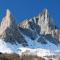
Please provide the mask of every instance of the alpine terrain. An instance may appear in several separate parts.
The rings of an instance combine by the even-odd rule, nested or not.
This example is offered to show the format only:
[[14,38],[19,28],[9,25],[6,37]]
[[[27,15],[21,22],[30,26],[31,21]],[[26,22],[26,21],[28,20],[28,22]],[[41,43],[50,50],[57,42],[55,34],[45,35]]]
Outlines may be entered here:
[[18,24],[17,24],[13,15],[10,11],[11,10],[7,9],[6,14],[6,15],[2,20],[0,24],[0,52],[3,53],[15,53],[20,55],[24,54],[35,55],[43,57],[43,56],[56,55],[60,54],[60,28],[56,26],[54,21],[52,17],[50,15],[48,11],[48,9],[44,9],[41,13],[36,16],[33,17],[29,19],[24,20]]

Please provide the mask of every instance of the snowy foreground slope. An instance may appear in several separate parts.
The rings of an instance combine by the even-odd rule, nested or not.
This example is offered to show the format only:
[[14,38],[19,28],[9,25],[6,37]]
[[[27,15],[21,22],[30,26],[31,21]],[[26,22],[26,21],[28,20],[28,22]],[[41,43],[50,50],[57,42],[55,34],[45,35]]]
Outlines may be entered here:
[[[14,53],[16,53],[20,55],[23,53],[26,54],[32,55],[43,56],[56,55],[59,53],[60,53],[60,45],[57,46],[53,44],[48,42],[48,44],[44,45],[45,44],[41,45],[43,44],[39,45],[38,43],[35,43],[31,41],[29,41],[33,43],[33,45],[33,46],[24,47],[20,44],[13,44],[7,43],[0,39],[0,52],[5,53],[11,53],[9,54]],[[37,45],[34,45],[35,44]]]
[[39,15],[34,17],[31,19],[24,20],[24,21],[18,24],[16,24],[15,19],[9,10],[7,10],[6,15],[3,19],[0,25],[0,52],[5,53],[16,53],[20,55],[25,54],[34,55],[41,56],[58,55],[60,54],[60,29],[57,27],[56,26],[53,22],[53,21],[48,12],[47,9],[45,10],[40,14]]

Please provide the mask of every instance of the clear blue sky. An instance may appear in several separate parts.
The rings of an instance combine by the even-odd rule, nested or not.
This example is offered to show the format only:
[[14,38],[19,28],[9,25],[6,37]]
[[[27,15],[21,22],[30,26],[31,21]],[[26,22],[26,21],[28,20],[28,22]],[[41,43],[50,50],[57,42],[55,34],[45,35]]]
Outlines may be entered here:
[[56,24],[57,25],[60,27],[60,0],[0,0],[0,22],[2,19],[4,15],[5,17],[5,13],[7,8],[11,10],[11,11],[15,17],[17,22],[19,22],[27,18],[28,18],[38,15],[39,12],[40,14],[41,10],[45,9],[43,8],[48,8],[48,10],[52,17],[53,17]]

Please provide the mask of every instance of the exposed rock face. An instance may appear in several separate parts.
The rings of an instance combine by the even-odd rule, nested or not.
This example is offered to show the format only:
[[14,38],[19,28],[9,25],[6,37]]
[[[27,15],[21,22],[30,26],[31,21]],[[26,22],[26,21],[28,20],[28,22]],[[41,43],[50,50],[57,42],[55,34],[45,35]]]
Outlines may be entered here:
[[1,23],[0,30],[0,38],[5,40],[6,42],[17,43],[22,43],[22,45],[26,45],[25,44],[27,45],[27,43],[24,38],[18,30],[16,23],[14,18],[9,10],[7,10],[6,15],[3,19]]
[[7,10],[6,15],[3,19],[0,26],[0,39],[4,39],[5,42],[11,42],[13,45],[13,43],[17,44],[18,43],[24,46],[28,46],[28,45],[27,41],[30,41],[28,40],[27,39],[26,41],[25,36],[29,38],[34,41],[37,39],[37,42],[43,44],[47,44],[46,40],[47,40],[52,43],[57,44],[59,43],[60,39],[60,29],[57,28],[53,22],[53,21],[49,14],[47,9],[45,9],[42,13],[37,16],[33,17],[33,18],[25,20],[19,24],[17,25],[13,16],[9,10]]
[[56,29],[52,31],[52,36],[60,41],[60,29]]
[[27,20],[23,20],[25,21],[21,22],[19,26],[22,28],[28,28],[29,26],[29,21]]
[[[54,29],[55,26],[51,18],[50,18],[50,16],[49,17],[48,10],[46,9],[40,14],[38,16],[34,17],[31,19],[23,21],[20,25],[20,27],[23,27],[24,28],[25,27],[25,28],[29,28],[31,25],[33,28],[37,28],[38,27],[40,31],[40,34],[50,34],[51,32],[50,30]],[[37,25],[39,25],[37,26]],[[40,26],[38,27],[38,26]],[[33,25],[34,25],[34,26]],[[28,27],[27,27],[28,26]],[[39,27],[40,27],[40,28]]]
[[38,24],[40,27],[41,25],[41,34],[50,34],[52,29],[54,29],[54,23],[52,21],[51,17],[50,17],[47,9],[43,11],[41,15],[37,16],[39,17]]
[[[60,36],[60,29],[56,28],[55,24],[54,24],[53,19],[50,16],[47,9],[46,9],[42,13],[37,16],[34,17],[30,19],[28,19],[20,23],[18,26],[19,26],[19,28],[26,29],[30,30],[30,33],[32,30],[35,33],[31,35],[37,35],[37,34],[47,35],[47,34],[50,34],[53,38],[57,39],[58,41],[60,41],[59,39],[60,39],[59,35]],[[35,34],[36,33],[36,34]]]

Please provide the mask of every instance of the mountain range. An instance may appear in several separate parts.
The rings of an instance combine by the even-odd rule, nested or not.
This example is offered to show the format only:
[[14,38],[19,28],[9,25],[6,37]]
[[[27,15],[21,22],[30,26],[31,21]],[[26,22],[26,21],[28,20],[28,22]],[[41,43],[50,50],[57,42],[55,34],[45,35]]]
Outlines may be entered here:
[[[57,52],[60,52],[60,28],[55,25],[55,23],[53,19],[50,15],[48,11],[48,9],[44,9],[41,13],[36,16],[33,17],[29,19],[28,18],[17,24],[15,20],[15,18],[12,13],[11,13],[9,9],[7,9],[6,14],[6,15],[2,20],[0,24],[0,52],[5,53],[16,53],[21,54],[21,52],[23,52],[27,50],[31,51],[29,52],[31,53],[35,53],[33,54],[37,53],[37,55],[44,55],[45,52],[46,54],[51,53],[53,52],[53,54]],[[39,52],[42,53],[43,53],[43,54],[39,54]]]

